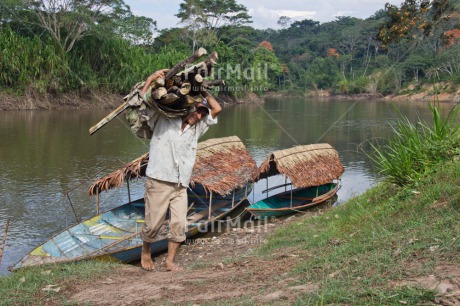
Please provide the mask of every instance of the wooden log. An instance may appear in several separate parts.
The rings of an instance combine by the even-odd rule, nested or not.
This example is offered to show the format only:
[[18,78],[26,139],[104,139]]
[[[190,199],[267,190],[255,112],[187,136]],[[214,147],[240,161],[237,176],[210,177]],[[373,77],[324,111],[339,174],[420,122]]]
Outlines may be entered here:
[[204,97],[200,95],[196,95],[198,96],[194,96],[194,99],[195,103],[203,103],[204,99]]
[[155,88],[165,87],[165,79],[163,78],[159,78],[155,80],[154,85],[155,83]]
[[209,77],[212,73],[214,65],[218,64],[217,63],[218,57],[218,53],[216,52],[212,52],[204,61],[206,65],[206,72]]
[[170,87],[174,86],[174,81],[175,80],[170,79],[166,80],[165,88],[172,88]]
[[177,92],[179,89],[180,88],[176,86],[172,86],[167,90],[168,94],[171,93],[177,93]]
[[207,64],[207,72],[206,70],[207,77],[213,78],[214,74],[214,65],[217,64],[211,61]]
[[194,74],[201,69],[206,69],[206,64],[204,61],[197,64],[186,69],[179,74],[183,79],[190,79],[189,76],[190,75],[193,73]]
[[215,64],[216,64],[218,59],[219,59],[218,54],[216,51],[212,52],[205,60],[205,62],[211,62],[211,61]]
[[203,76],[199,75],[201,74],[196,74],[194,78],[194,81],[198,83],[202,83],[204,79]]
[[183,96],[185,96],[189,94],[191,90],[191,84],[188,82],[184,82],[181,87],[179,91],[179,93]]
[[119,106],[96,124],[97,125],[92,126],[89,130],[90,135],[94,134],[97,131],[126,109],[130,106],[129,105],[127,101]]
[[169,105],[179,100],[179,96],[178,96],[174,93],[169,93],[165,95],[165,97],[158,101],[163,105]]
[[189,95],[191,94],[184,96],[183,99],[179,100],[181,102],[177,103],[177,107],[182,108],[186,108],[191,106],[197,103],[201,102],[201,104],[204,100],[204,97],[200,95]]
[[2,259],[2,258],[4,251],[5,246],[6,244],[6,240],[8,232],[10,222],[10,218],[8,218],[7,221],[4,235],[3,240],[1,247],[0,254],[0,264]]
[[206,59],[201,62],[200,62],[195,65],[190,67],[179,73],[177,74],[180,75],[183,79],[188,77],[186,76],[192,73],[198,73],[203,70],[207,71],[208,70],[208,66],[213,66],[218,63],[217,62],[218,58],[218,53],[216,52],[212,52]]
[[195,102],[195,101],[193,97],[189,95],[187,95],[186,98],[185,103],[186,101],[185,107],[190,106],[196,103]]
[[166,88],[162,87],[161,87],[157,89],[152,93],[153,100],[159,100],[166,96],[167,94],[167,92]]
[[171,69],[168,72],[165,77],[166,80],[170,79],[171,77],[175,75],[180,71],[184,69],[188,65],[194,62],[207,53],[206,49],[202,48],[199,48],[195,53],[186,59],[181,62],[177,64]]
[[165,87],[168,89],[174,86],[181,87],[183,81],[180,76],[178,76],[176,75],[166,81],[166,83]]
[[218,53],[217,52],[213,52],[205,59],[206,67],[207,67],[206,70],[205,75],[206,73],[206,77],[212,77],[214,73],[214,65],[217,64],[218,57]]
[[211,88],[215,86],[219,86],[221,85],[225,86],[225,81],[222,79],[219,79],[215,80],[204,80],[202,84],[203,87],[207,89]]

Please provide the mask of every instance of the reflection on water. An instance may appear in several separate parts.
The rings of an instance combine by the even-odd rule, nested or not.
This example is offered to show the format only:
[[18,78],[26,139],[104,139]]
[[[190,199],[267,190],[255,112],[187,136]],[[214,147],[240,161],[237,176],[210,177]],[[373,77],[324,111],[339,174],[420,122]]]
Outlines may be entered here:
[[[145,153],[149,143],[134,137],[121,119],[116,119],[93,136],[89,136],[88,129],[108,113],[103,110],[82,110],[78,111],[46,111],[0,112],[0,233],[2,237],[7,217],[11,217],[11,221],[7,244],[0,268],[0,273],[26,253],[49,237],[75,222],[74,214],[64,194],[76,186],[82,185],[70,194],[78,218],[93,216],[95,209],[94,199],[89,199],[86,192],[92,180]],[[219,119],[219,124],[209,130],[204,139],[234,135],[240,137],[258,164],[274,150],[290,147],[294,145],[327,142],[338,150],[345,169],[339,194],[340,203],[354,195],[360,194],[375,182],[370,163],[358,149],[359,145],[368,150],[365,140],[375,137],[386,137],[389,133],[388,123],[397,117],[389,103],[365,101],[318,101],[290,98],[277,99],[268,99],[263,106],[251,105],[237,105],[225,108]],[[106,210],[129,200],[124,188],[101,194],[101,209]],[[401,110],[415,122],[419,116],[428,117],[428,111],[425,104],[399,104]],[[132,198],[143,197],[143,181],[130,183]],[[254,194],[248,198],[256,201],[265,196],[260,193],[265,189],[265,180],[255,186]],[[276,177],[269,180],[270,187],[284,182],[284,178]],[[112,166],[96,175],[111,163]]]

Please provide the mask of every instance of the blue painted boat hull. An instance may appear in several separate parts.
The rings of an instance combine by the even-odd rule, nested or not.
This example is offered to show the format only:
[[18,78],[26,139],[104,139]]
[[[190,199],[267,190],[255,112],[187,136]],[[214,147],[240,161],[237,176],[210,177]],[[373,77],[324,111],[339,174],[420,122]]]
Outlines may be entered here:
[[[70,262],[94,258],[111,261],[131,262],[140,258],[142,243],[140,233],[145,221],[145,214],[144,199],[139,200],[120,206],[70,227],[49,239],[26,255],[9,270],[13,271],[25,267],[55,263]],[[206,225],[228,216],[232,216],[232,213],[245,208],[249,206],[249,202],[244,199],[232,206],[229,202],[220,202],[220,208],[213,211],[209,220],[207,206],[193,205],[189,210],[190,218],[196,219],[189,222],[186,234],[187,238],[197,234]],[[166,250],[168,241],[166,237],[170,228],[166,221],[157,236],[156,241],[151,244],[152,255]]]
[[296,189],[292,191],[292,207],[291,204],[291,191],[287,191],[267,198],[259,201],[249,206],[247,209],[250,213],[259,218],[276,217],[295,213],[312,207],[324,203],[334,197],[339,189],[339,185],[335,183],[330,183],[325,185]]

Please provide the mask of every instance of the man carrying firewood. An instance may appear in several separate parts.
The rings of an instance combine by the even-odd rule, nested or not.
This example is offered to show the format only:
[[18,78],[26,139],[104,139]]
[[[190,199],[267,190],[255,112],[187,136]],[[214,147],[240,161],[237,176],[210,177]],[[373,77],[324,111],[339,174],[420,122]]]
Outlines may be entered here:
[[[173,262],[181,243],[186,240],[187,205],[187,190],[195,161],[198,139],[208,130],[209,126],[217,123],[217,115],[221,112],[222,108],[211,94],[203,91],[204,102],[195,104],[194,111],[182,117],[169,118],[156,111],[150,118],[148,123],[153,132],[150,143],[149,160],[146,172],[145,195],[145,225],[141,235],[143,242],[141,261],[142,268],[148,271],[154,270],[154,263],[151,257],[150,243],[154,242],[155,237],[164,222],[168,209],[170,213],[170,223],[168,237],[168,252],[166,260],[166,271],[178,271],[182,269]],[[140,96],[146,101],[150,101],[150,93],[149,89],[152,83],[159,78],[165,78],[165,73],[169,70],[163,69],[156,72],[149,76],[144,86],[140,92]]]

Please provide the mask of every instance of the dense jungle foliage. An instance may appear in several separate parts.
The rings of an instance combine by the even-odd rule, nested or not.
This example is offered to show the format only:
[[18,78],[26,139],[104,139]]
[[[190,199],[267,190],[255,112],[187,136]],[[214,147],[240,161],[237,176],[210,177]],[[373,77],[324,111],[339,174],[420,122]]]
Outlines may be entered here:
[[227,94],[241,96],[246,92],[283,91],[293,93],[322,89],[344,94],[363,93],[380,94],[401,93],[410,85],[415,90],[423,85],[442,82],[448,85],[443,89],[454,90],[460,85],[460,20],[458,0],[407,0],[399,7],[387,5],[369,18],[339,17],[334,21],[323,23],[311,20],[292,21],[285,15],[278,20],[281,29],[255,29],[247,25],[252,21],[247,8],[231,0],[184,0],[176,15],[181,21],[181,27],[158,30],[156,21],[145,17],[134,16],[123,0],[49,1],[3,0],[0,5],[0,89],[11,93],[22,94],[29,90],[45,93],[93,90],[124,94],[137,82],[144,79],[156,69],[170,67],[200,46],[219,53],[219,65],[215,72],[228,82]]

